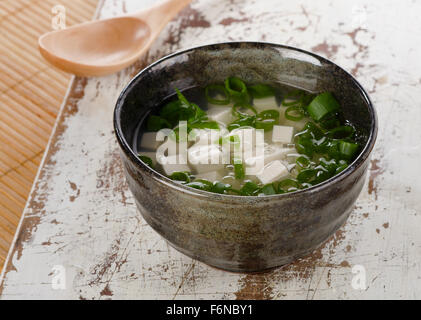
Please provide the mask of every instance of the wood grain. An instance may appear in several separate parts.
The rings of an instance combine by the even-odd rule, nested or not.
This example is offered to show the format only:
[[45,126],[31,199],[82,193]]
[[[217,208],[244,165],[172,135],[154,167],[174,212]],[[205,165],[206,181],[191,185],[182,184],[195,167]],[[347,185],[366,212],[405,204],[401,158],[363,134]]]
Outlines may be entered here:
[[[51,67],[39,56],[37,40],[40,35],[51,30],[52,9],[58,2],[51,0],[44,1],[36,0],[6,0],[0,2],[0,27],[2,31],[0,35],[0,271],[1,269],[25,204],[38,168],[71,76]],[[95,10],[98,0],[76,0],[66,2],[66,22],[68,26],[90,20]]]
[[[348,1],[310,0],[288,1],[269,0],[263,1],[197,0],[168,25],[152,47],[147,57],[129,69],[108,77],[86,79],[76,78],[63,108],[39,175],[26,207],[19,232],[3,272],[0,289],[2,299],[113,299],[135,298],[140,299],[369,299],[403,298],[414,299],[421,297],[420,274],[421,267],[420,204],[421,181],[418,174],[421,157],[421,133],[419,125],[421,119],[420,92],[421,49],[419,44],[421,22],[417,14],[421,9],[420,2],[407,0],[398,3],[392,0],[374,1],[362,0]],[[260,40],[296,46],[326,56],[354,74],[369,93],[378,110],[380,127],[367,181],[348,221],[333,237],[311,255],[292,264],[260,274],[236,274],[218,270],[186,257],[172,248],[146,224],[139,214],[125,181],[112,126],[114,104],[123,87],[140,68],[171,52],[196,45],[233,40]],[[126,12],[132,12],[153,1],[128,0],[119,2],[107,0],[101,10],[101,17],[110,17]],[[65,280],[65,288],[55,290],[52,285],[58,276]],[[360,280],[361,286],[356,286],[355,279]],[[25,145],[21,152],[28,151]]]

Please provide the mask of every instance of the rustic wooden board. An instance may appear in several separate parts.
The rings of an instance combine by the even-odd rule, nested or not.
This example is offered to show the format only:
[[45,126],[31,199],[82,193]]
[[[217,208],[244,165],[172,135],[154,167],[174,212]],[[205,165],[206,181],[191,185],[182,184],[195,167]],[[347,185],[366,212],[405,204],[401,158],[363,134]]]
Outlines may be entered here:
[[[49,65],[40,55],[38,51],[38,37],[44,33],[52,30],[51,21],[53,17],[52,9],[58,2],[54,0],[2,0],[0,4],[0,87],[0,271],[6,257],[16,229],[44,152],[62,101],[67,89],[71,76]],[[73,0],[65,3],[66,22],[67,26],[91,20],[97,4],[98,0]]]
[[[64,106],[39,175],[26,208],[18,236],[10,253],[0,289],[2,298],[102,299],[106,298],[229,299],[319,299],[421,298],[420,274],[421,242],[419,213],[421,182],[419,178],[421,101],[420,21],[416,13],[421,11],[421,3],[413,1],[313,1],[309,0],[289,1],[197,0],[170,23],[154,45],[145,61],[120,73],[102,78],[76,79]],[[260,274],[237,274],[218,270],[184,256],[172,248],[147,225],[136,210],[133,199],[125,182],[112,127],[112,112],[118,94],[134,73],[143,66],[170,52],[192,46],[226,40],[262,40],[293,45],[324,55],[353,73],[370,93],[378,110],[380,125],[378,142],[374,151],[368,179],[348,222],[335,236],[310,256],[290,265]],[[151,2],[126,1],[118,2],[107,0],[101,10],[101,17],[108,17],[127,11],[133,11]],[[65,288],[53,284],[65,274]]]

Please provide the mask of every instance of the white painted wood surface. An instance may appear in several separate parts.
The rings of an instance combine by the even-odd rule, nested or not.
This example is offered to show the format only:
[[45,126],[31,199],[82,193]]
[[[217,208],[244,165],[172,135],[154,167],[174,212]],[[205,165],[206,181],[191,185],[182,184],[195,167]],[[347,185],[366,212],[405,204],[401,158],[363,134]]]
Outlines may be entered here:
[[[292,45],[318,53],[329,58],[354,74],[370,94],[377,108],[380,124],[379,136],[366,184],[346,225],[331,240],[309,257],[286,267],[255,275],[236,274],[217,270],[187,257],[174,250],[143,221],[126,186],[118,156],[118,149],[112,127],[112,113],[117,96],[136,70],[140,69],[144,62],[107,78],[77,79],[64,106],[41,170],[27,205],[19,233],[2,276],[1,298],[102,299],[150,298],[155,299],[233,299],[237,298],[274,299],[318,299],[421,298],[421,215],[420,143],[421,99],[421,1],[378,1],[358,0],[352,1],[196,0],[167,26],[146,58],[147,64],[175,50],[215,42],[234,40],[261,40]],[[104,18],[143,8],[154,1],[106,1],[100,10],[100,17]],[[366,277],[365,287],[361,290],[352,285],[364,267]],[[53,283],[65,272],[65,288]]]

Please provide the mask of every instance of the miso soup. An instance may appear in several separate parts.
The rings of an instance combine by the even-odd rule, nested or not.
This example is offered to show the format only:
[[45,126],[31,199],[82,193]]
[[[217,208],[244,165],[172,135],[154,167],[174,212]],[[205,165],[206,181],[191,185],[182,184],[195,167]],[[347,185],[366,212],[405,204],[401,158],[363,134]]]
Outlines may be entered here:
[[196,87],[181,92],[175,88],[174,95],[165,101],[140,124],[134,147],[141,161],[172,180],[189,187],[215,193],[248,196],[262,196],[292,192],[319,184],[344,170],[357,156],[361,148],[358,138],[358,133],[354,126],[345,119],[340,104],[332,93],[324,92],[316,94],[276,84],[247,84],[237,77],[230,77],[223,83],[211,84],[204,88]]

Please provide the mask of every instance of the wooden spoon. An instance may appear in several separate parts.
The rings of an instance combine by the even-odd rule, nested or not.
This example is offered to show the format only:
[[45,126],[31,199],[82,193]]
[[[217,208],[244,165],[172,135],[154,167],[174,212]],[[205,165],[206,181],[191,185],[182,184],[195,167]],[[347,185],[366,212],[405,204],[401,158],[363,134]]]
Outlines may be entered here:
[[67,72],[82,76],[100,76],[116,72],[128,66],[137,60],[141,55],[145,53],[168,22],[192,0],[166,0],[148,9],[126,16],[85,23],[65,29],[47,33],[39,38],[39,49],[43,57],[55,66]]

